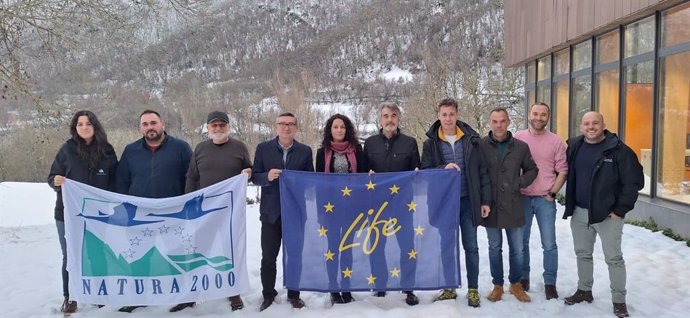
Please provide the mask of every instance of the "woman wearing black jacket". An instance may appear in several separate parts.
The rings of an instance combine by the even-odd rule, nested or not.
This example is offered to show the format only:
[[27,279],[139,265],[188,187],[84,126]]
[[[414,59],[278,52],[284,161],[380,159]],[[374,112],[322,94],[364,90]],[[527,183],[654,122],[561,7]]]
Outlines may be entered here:
[[[330,173],[348,173],[367,172],[366,156],[363,151],[361,146],[358,142],[354,126],[349,118],[341,114],[335,114],[328,119],[324,130],[322,143],[316,154],[316,171]],[[337,279],[338,273],[346,267],[352,267],[352,256],[351,251],[338,253],[336,260],[332,265],[328,267],[329,285],[332,288],[347,288],[347,286],[337,286]],[[341,294],[337,292],[331,292],[331,303],[348,303],[354,301],[350,292],[344,292]],[[329,246],[336,241],[340,241],[340,236],[345,229],[332,229],[327,234],[329,242]],[[343,268],[338,269],[338,265]]]
[[55,218],[63,257],[62,266],[63,295],[64,300],[60,310],[64,313],[74,313],[77,309],[77,302],[70,300],[68,288],[68,273],[66,269],[66,249],[64,215],[64,208],[62,200],[61,186],[66,178],[114,192],[117,158],[114,150],[107,140],[107,136],[96,116],[90,111],[79,111],[73,117],[70,124],[70,131],[71,137],[60,148],[51,167],[47,182],[57,193],[57,197],[55,209]]

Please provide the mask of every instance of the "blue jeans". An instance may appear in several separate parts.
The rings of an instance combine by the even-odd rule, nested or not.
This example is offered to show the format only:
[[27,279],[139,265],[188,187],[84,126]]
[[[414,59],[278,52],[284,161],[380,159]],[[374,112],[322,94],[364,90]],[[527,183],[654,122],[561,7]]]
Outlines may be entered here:
[[[503,229],[486,227],[486,230],[488,239],[489,251],[490,270],[493,284],[502,286],[504,283],[504,273],[502,252],[503,238],[502,233]],[[509,250],[509,280],[511,284],[519,282],[522,276],[523,256],[522,246],[523,240],[523,227],[505,229]]]
[[530,279],[530,250],[529,245],[533,216],[536,216],[541,238],[541,243],[543,251],[543,277],[545,285],[556,285],[558,264],[558,250],[555,231],[556,209],[555,201],[547,201],[543,196],[523,196],[523,204],[525,212],[525,219],[526,223],[523,228],[523,269],[522,279]]
[[472,218],[472,211],[469,197],[464,197],[461,199],[460,218],[460,225],[461,239],[465,256],[465,266],[467,273],[467,285],[469,289],[478,289],[479,262],[479,258],[477,238],[477,228],[473,225]]

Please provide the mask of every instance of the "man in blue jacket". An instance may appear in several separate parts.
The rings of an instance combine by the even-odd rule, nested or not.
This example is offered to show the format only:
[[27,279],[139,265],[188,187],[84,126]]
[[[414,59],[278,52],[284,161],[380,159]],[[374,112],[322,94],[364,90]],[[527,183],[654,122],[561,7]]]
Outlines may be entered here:
[[[262,311],[271,306],[278,293],[275,288],[277,270],[276,266],[277,256],[280,249],[282,236],[281,210],[280,203],[279,183],[278,179],[283,169],[303,171],[314,171],[312,152],[310,147],[295,140],[295,136],[299,128],[297,118],[291,113],[283,113],[276,119],[275,126],[278,136],[271,140],[261,143],[257,146],[253,164],[252,183],[261,186],[260,219],[262,224],[261,233],[261,240],[262,256],[260,274],[261,275],[263,300],[259,310]],[[299,309],[304,307],[305,303],[301,300],[299,291],[288,290],[287,297],[289,302],[293,308]]]
[[[166,134],[165,125],[159,113],[152,110],[145,110],[140,116],[140,131],[144,137],[126,146],[123,152],[118,166],[116,180],[117,189],[119,193],[148,198],[161,198],[178,196],[184,194],[186,175],[192,154],[191,146],[186,142]],[[126,312],[131,312],[140,306],[123,306],[119,311]]]
[[583,116],[580,129],[583,135],[569,139],[567,152],[568,168],[566,195],[566,206],[563,218],[572,217],[570,222],[577,261],[578,281],[577,291],[571,296],[565,298],[565,305],[593,301],[592,289],[593,281],[593,251],[597,234],[600,238],[604,257],[608,267],[614,314],[618,317],[629,317],[625,301],[626,293],[626,270],[621,247],[623,220],[627,212],[633,209],[638,196],[638,191],[644,187],[643,169],[635,153],[614,134],[606,130],[603,116],[597,112],[588,112]]

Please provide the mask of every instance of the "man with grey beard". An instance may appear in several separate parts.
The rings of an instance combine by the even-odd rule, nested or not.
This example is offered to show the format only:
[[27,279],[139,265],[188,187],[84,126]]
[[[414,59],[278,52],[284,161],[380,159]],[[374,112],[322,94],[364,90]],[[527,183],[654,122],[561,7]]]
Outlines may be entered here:
[[252,164],[247,147],[244,143],[236,139],[230,138],[230,132],[229,119],[227,113],[217,111],[209,113],[207,123],[209,140],[199,143],[196,147],[187,174],[185,193],[191,192],[206,187],[237,175],[240,173],[246,173],[251,178]]
[[[208,115],[207,124],[209,140],[199,143],[195,149],[187,173],[185,193],[189,193],[243,173],[251,178],[252,165],[246,145],[241,141],[230,138],[229,118],[226,112],[214,111]],[[239,295],[229,297],[232,311],[241,310],[244,306],[243,301]],[[174,312],[194,306],[194,302],[177,304],[169,311]]]

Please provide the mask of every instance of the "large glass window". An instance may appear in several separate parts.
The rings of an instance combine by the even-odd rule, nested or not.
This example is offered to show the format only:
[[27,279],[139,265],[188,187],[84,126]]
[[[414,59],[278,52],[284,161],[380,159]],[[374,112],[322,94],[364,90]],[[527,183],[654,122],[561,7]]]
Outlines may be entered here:
[[595,109],[601,113],[604,117],[607,129],[613,132],[618,132],[619,100],[619,73],[617,61],[619,60],[620,42],[618,29],[598,37],[597,41],[595,58],[596,64],[607,70],[601,71],[596,70],[595,79]]
[[591,76],[581,76],[573,79],[573,95],[571,109],[571,131],[570,136],[573,137],[581,134],[579,128],[580,123],[582,118],[585,113],[591,110]]
[[662,14],[661,41],[662,47],[668,47],[683,43],[690,42],[690,26],[688,21],[690,21],[690,2],[667,11]]
[[650,17],[629,25],[625,27],[625,58],[651,52],[654,50],[654,39],[655,35],[654,16]]
[[552,108],[552,113],[553,121],[552,125],[553,132],[559,135],[562,139],[567,140],[569,136],[568,135],[569,111],[568,113],[569,105],[569,80],[563,80],[554,84],[554,98]]
[[660,109],[658,163],[658,196],[690,204],[690,72],[690,52],[681,53],[661,58],[660,63],[659,103]]
[[654,79],[654,62],[648,61],[624,67],[625,81],[625,120],[623,129],[625,132],[625,142],[637,155],[642,165],[645,178],[645,186],[641,192],[650,195],[652,171],[652,147],[653,125],[653,101]]
[[543,102],[550,105],[551,103],[551,85],[550,81],[551,75],[551,57],[552,56],[548,55],[537,60],[537,87],[536,98],[537,102]]
[[591,101],[592,87],[592,79],[590,75],[582,75],[585,74],[590,74],[592,65],[592,41],[589,40],[573,46],[572,69],[573,73],[570,75],[577,76],[572,78],[572,89],[570,119],[570,137],[580,135],[579,126],[581,119],[584,114],[592,109]]
[[570,61],[570,49],[564,49],[555,53],[554,54],[554,68],[553,72],[554,74],[553,99],[551,107],[552,111],[551,130],[565,140],[569,137],[569,100],[570,96],[569,92],[570,79],[569,81]]

